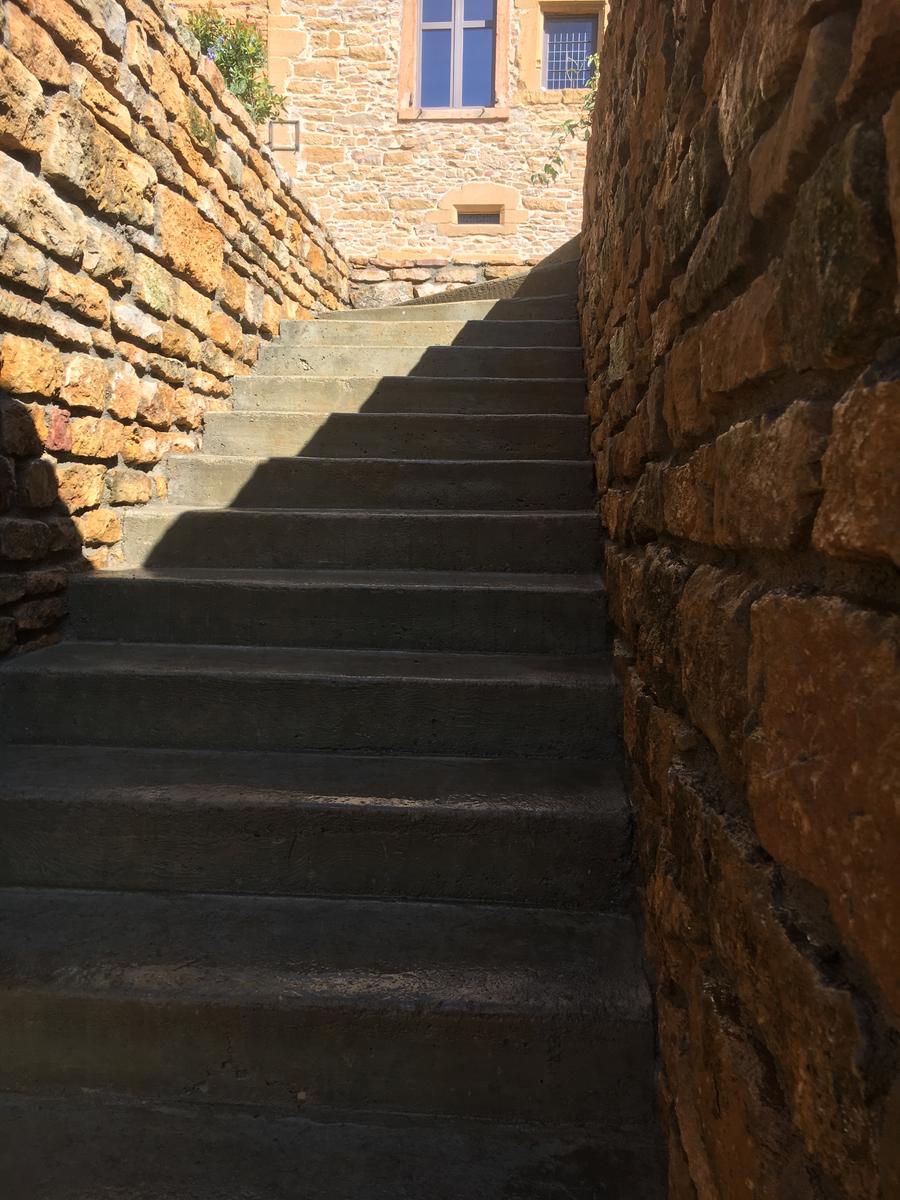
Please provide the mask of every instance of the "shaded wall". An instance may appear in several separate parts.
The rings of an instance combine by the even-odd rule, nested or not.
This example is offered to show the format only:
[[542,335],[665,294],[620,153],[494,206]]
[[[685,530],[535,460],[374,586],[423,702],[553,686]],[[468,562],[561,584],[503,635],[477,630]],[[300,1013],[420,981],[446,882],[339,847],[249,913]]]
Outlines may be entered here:
[[261,342],[277,334],[279,320],[339,306],[348,296],[347,267],[307,199],[259,143],[256,127],[167,6],[138,0],[31,0],[0,5],[0,651],[43,644],[65,612],[65,572],[83,556],[100,566],[116,562],[122,507],[161,497],[165,480],[154,470],[164,453],[197,449],[204,412],[230,407],[231,379],[250,370]]
[[900,366],[897,250],[900,216],[900,9],[893,0],[621,0],[612,6],[586,180],[581,298],[594,450],[608,544],[606,567],[625,701],[625,733],[633,770],[649,953],[656,976],[662,1066],[659,1097],[669,1140],[672,1200],[900,1196],[900,1092],[897,1081],[900,736],[898,576],[900,557]]

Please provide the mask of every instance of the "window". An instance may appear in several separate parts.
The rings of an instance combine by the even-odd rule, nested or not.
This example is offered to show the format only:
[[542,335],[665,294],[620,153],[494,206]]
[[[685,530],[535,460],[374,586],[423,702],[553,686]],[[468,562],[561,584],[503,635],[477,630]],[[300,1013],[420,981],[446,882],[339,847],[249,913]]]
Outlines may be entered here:
[[490,107],[494,105],[494,77],[496,0],[420,0],[420,40],[418,102],[422,108],[449,108]]
[[494,209],[478,211],[462,211],[457,209],[457,224],[462,225],[501,225],[501,213],[500,209]]
[[578,17],[546,17],[544,26],[543,85],[547,90],[588,87],[591,71],[589,58],[597,49],[598,20],[596,16]]

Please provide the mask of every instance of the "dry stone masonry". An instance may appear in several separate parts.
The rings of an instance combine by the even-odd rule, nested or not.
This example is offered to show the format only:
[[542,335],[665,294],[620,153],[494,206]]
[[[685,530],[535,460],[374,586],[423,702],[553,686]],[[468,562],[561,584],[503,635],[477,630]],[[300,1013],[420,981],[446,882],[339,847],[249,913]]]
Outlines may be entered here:
[[52,635],[65,611],[65,567],[82,552],[97,567],[116,562],[124,510],[162,495],[166,485],[157,465],[166,453],[191,453],[198,447],[204,414],[229,408],[233,378],[247,373],[262,344],[274,336],[280,319],[340,306],[348,296],[348,268],[304,195],[260,144],[255,127],[168,7],[139,0],[29,0],[28,4],[3,3],[0,67],[0,651],[38,645]]
[[659,1099],[669,1138],[671,1200],[882,1198],[900,1195],[898,809],[900,482],[900,361],[897,254],[900,220],[900,15],[896,0],[718,0],[703,4],[638,0],[613,7],[586,177],[581,303],[595,459],[608,545],[605,568],[625,696],[625,734],[632,761],[649,947],[656,974],[662,1073]]

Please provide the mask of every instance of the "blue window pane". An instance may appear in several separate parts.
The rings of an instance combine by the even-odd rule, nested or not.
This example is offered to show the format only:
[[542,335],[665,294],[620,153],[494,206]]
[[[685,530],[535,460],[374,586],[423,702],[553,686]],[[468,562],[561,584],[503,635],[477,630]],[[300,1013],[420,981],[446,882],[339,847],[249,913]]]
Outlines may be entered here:
[[422,34],[421,94],[420,103],[423,107],[449,107],[451,91],[451,30],[432,30],[424,29]]
[[452,15],[452,0],[423,0],[422,11],[422,19],[424,23],[433,22],[447,22],[451,21]]
[[597,29],[596,18],[547,18],[545,24],[545,85],[548,89],[581,88],[588,86],[590,75],[589,57],[596,49]]
[[493,106],[494,30],[489,27],[464,29],[463,62],[462,100],[463,107]]
[[493,21],[495,17],[495,0],[465,0],[464,7],[464,20],[469,21],[480,20]]

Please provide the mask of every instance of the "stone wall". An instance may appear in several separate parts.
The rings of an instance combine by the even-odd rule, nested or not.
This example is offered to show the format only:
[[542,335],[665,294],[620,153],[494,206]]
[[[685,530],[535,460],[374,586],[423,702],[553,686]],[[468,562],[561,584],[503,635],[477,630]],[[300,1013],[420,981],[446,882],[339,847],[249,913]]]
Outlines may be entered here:
[[43,644],[65,613],[65,571],[85,559],[98,566],[116,562],[122,506],[148,503],[166,487],[156,465],[166,452],[192,452],[199,444],[204,412],[229,406],[232,376],[248,372],[262,341],[276,335],[279,320],[342,304],[348,295],[347,267],[305,197],[259,144],[255,126],[168,8],[138,0],[28,0],[28,4],[3,3],[0,51],[0,651]]
[[[404,79],[404,38],[414,40],[415,0],[271,0],[267,27],[270,80],[287,98],[286,120],[298,122],[300,152],[277,151],[281,162],[319,203],[321,214],[354,264],[353,295],[356,304],[393,303],[520,271],[572,237],[580,228],[584,143],[572,139],[564,149],[565,171],[553,185],[531,184],[531,175],[547,161],[559,122],[578,113],[584,94],[576,90],[550,92],[540,89],[539,38],[543,10],[573,10],[564,0],[500,0],[508,19],[497,35],[505,82],[496,109],[485,110],[483,117],[417,118],[408,96],[413,81]],[[468,184],[510,189],[513,218],[502,230],[447,233],[440,201]],[[592,7],[603,16],[605,4],[599,0]]]
[[612,8],[586,178],[581,301],[595,457],[608,543],[606,571],[625,701],[625,735],[633,771],[649,954],[656,977],[661,1057],[660,1106],[669,1138],[671,1200],[879,1199],[900,1196],[900,1095],[898,1064],[900,892],[898,798],[900,791],[900,588],[900,359],[897,250],[900,228],[900,9],[895,0],[619,0]]

